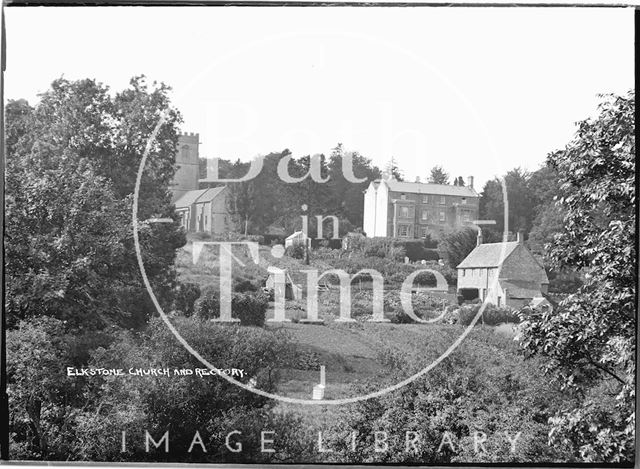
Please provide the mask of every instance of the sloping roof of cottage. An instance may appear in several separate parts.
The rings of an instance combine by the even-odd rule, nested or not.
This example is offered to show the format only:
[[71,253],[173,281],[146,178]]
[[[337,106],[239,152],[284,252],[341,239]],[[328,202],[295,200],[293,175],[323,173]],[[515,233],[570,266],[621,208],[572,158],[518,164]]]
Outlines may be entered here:
[[499,279],[500,286],[503,290],[506,289],[509,297],[519,299],[524,299],[540,297],[542,296],[539,285],[539,282],[525,280],[505,279]]
[[502,259],[503,262],[518,246],[519,242],[509,242],[501,243],[490,243],[478,245],[457,267],[458,269],[463,268],[499,267]]
[[402,182],[394,180],[386,180],[384,181],[389,187],[391,191],[400,192],[424,194],[447,195],[465,197],[479,197],[478,193],[473,188],[465,186],[457,186],[445,184],[438,184],[410,182]]
[[221,186],[219,187],[205,189],[205,191],[196,201],[196,203],[203,203],[210,202],[225,190],[226,186]]
[[185,208],[189,207],[194,203],[195,203],[197,199],[207,191],[207,189],[201,189],[199,190],[194,190],[188,191],[182,195],[179,199],[176,200],[175,205],[176,208]]

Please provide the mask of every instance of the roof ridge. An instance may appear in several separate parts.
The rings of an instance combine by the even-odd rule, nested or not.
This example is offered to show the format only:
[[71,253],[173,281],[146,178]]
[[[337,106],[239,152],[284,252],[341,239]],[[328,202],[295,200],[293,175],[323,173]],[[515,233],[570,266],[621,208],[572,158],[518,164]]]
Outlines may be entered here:
[[[500,242],[498,243],[484,243],[474,248],[456,268],[468,268],[491,267],[497,267],[500,263],[504,263],[520,244],[517,242]],[[504,244],[504,257],[502,257],[503,248],[502,247]]]

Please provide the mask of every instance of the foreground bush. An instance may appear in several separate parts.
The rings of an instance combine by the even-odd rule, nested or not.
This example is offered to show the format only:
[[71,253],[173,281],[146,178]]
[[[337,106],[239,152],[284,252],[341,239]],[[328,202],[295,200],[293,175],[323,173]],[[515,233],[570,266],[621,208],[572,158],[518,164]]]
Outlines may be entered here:
[[[526,361],[518,352],[516,342],[480,328],[473,330],[457,349],[423,377],[395,392],[347,406],[335,422],[335,429],[326,430],[327,435],[348,429],[357,433],[355,452],[348,438],[339,437],[327,442],[335,452],[322,455],[325,462],[384,464],[436,465],[458,463],[534,463],[569,462],[574,459],[564,445],[548,446],[549,419],[559,409],[572,402],[572,398],[562,393],[559,387],[544,378],[544,362],[539,360]],[[413,336],[409,334],[401,349],[380,351],[391,370],[391,375],[375,379],[375,389],[395,383],[417,372],[442,354],[459,335],[459,328],[452,326],[440,326],[436,328],[425,328],[423,334]],[[375,432],[387,432],[387,452],[373,451]],[[407,451],[405,432],[418,432],[420,440],[415,447]],[[482,432],[488,439],[476,452],[474,445],[474,432]],[[371,383],[354,386],[354,392],[362,392],[374,385],[373,379]],[[512,440],[518,434],[514,450],[506,437],[507,433]],[[446,431],[450,442],[440,446]]]
[[[242,293],[235,292],[232,295],[231,307],[232,311],[232,317],[239,319],[241,325],[263,326],[265,322],[269,298],[267,294],[250,292]],[[203,292],[201,297],[196,303],[194,310],[197,317],[206,320],[212,319],[220,317],[220,300],[218,292],[214,288],[210,287]]]
[[[48,317],[20,323],[20,328],[7,331],[9,355],[8,370],[11,418],[9,423],[11,458],[18,459],[116,461],[235,462],[275,462],[299,457],[308,460],[313,439],[297,440],[304,432],[299,419],[281,412],[273,413],[274,401],[244,390],[216,375],[197,375],[193,370],[206,368],[182,346],[160,318],[154,318],[141,334],[122,331],[104,346],[94,346],[89,361],[81,364],[73,354],[75,335],[65,331],[63,322]],[[175,317],[173,323],[183,338],[214,366],[222,370],[239,370],[233,378],[247,384],[253,377],[259,389],[275,392],[279,369],[290,366],[297,356],[288,336],[285,332],[203,322],[195,318]],[[124,376],[106,376],[66,377],[65,366],[79,366],[125,370]],[[243,432],[243,452],[237,454],[226,451],[219,437],[235,429]],[[276,431],[275,454],[261,453],[258,435],[261,429]],[[157,441],[170,429],[170,449],[166,454],[163,447],[145,452],[145,429]],[[133,376],[125,372],[132,367],[138,369],[169,369],[170,376]],[[197,443],[192,452],[187,452],[197,430],[207,449],[206,454]],[[121,431],[126,431],[126,450],[121,452]],[[173,374],[175,370],[192,370],[191,374]]]
[[301,260],[305,258],[306,254],[306,248],[304,244],[300,243],[294,243],[293,245],[289,246],[285,249],[285,254],[292,258]]
[[[498,307],[488,303],[481,316],[476,324],[483,324],[492,326],[504,323],[519,323],[520,319],[516,312],[510,308]],[[458,323],[464,326],[468,326],[477,314],[482,306],[481,304],[473,304],[469,305],[465,305],[460,308],[458,314]]]
[[189,316],[193,315],[195,303],[202,293],[198,284],[188,282],[178,284],[175,289],[174,298],[174,310],[182,312],[185,316]]

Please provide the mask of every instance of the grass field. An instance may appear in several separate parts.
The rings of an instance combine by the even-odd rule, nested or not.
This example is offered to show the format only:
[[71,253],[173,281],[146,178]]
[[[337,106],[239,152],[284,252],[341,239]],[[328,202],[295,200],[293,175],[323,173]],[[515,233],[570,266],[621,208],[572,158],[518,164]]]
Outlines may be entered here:
[[[374,323],[362,320],[352,323],[341,323],[335,321],[339,314],[339,290],[335,286],[319,293],[319,315],[324,321],[323,325],[302,324],[296,321],[306,314],[306,300],[287,300],[285,316],[293,322],[267,323],[266,327],[272,329],[286,329],[295,345],[300,360],[297,366],[281,371],[278,395],[302,399],[311,399],[313,386],[320,382],[320,365],[326,368],[326,382],[325,399],[333,399],[351,397],[365,389],[370,391],[380,390],[384,383],[391,384],[390,376],[398,371],[393,360],[401,360],[403,356],[409,356],[426,366],[443,353],[464,330],[461,326],[437,324],[408,324]],[[201,287],[218,284],[218,259],[214,248],[205,248],[195,265],[192,258],[192,244],[188,243],[179,253],[176,264],[181,280],[196,283]],[[273,257],[269,247],[259,246],[259,263],[252,262],[245,247],[233,251],[243,266],[235,262],[233,268],[234,278],[258,279],[266,277],[268,265],[273,265],[295,273],[308,267],[303,262],[286,256],[280,259]],[[321,406],[303,406],[279,403],[276,410],[282,411],[294,409],[303,415],[310,425],[318,425],[335,417],[336,408]],[[511,340],[513,332],[509,324],[496,328],[478,326],[467,339],[472,340],[479,335],[495,333],[507,342]],[[335,267],[322,262],[312,261],[312,267],[322,271]],[[271,308],[267,314],[267,319],[274,317]],[[353,293],[359,291],[359,285],[353,285]]]

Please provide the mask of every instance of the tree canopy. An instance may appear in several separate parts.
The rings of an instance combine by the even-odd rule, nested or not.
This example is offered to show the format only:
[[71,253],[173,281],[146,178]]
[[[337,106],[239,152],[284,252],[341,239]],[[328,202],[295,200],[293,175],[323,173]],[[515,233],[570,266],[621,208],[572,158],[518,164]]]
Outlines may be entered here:
[[[143,76],[132,79],[129,88],[111,95],[107,87],[92,80],[69,81],[64,79],[55,80],[34,108],[24,101],[9,102],[7,106],[7,126],[9,130],[6,176],[6,267],[7,309],[10,325],[17,320],[44,314],[66,320],[68,327],[102,328],[112,324],[131,326],[143,324],[152,310],[145,288],[142,284],[134,252],[131,215],[132,195],[139,164],[150,136],[163,112],[166,118],[151,146],[141,185],[138,218],[165,217],[176,219],[168,187],[173,175],[179,113],[170,106],[167,87],[155,83],[149,86]],[[150,279],[158,287],[171,286],[174,280],[173,263],[176,248],[184,244],[184,234],[177,223],[158,226],[143,224],[139,227],[143,256]],[[157,288],[163,293],[171,290],[166,288]]]
[[430,170],[430,174],[428,178],[428,183],[439,184],[449,184],[449,179],[450,175],[444,170],[442,166],[436,165]]
[[562,383],[564,388],[579,396],[579,404],[555,416],[551,436],[552,441],[572,442],[576,455],[586,461],[631,461],[634,453],[635,403],[635,368],[636,326],[635,303],[637,284],[635,238],[635,184],[634,97],[631,91],[627,96],[607,96],[600,106],[598,118],[580,121],[576,136],[564,149],[548,155],[548,164],[559,176],[559,192],[555,205],[565,213],[561,229],[547,245],[547,261],[557,268],[572,267],[584,273],[586,281],[576,294],[570,295],[553,310],[531,315],[525,324],[523,346],[532,354],[544,355],[549,359],[547,369]]

